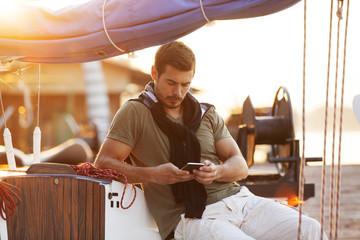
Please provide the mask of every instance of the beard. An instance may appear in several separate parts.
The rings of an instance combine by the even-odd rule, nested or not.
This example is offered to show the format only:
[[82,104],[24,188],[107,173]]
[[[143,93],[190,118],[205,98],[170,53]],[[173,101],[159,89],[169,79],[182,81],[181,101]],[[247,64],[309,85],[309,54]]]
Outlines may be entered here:
[[166,97],[161,97],[157,99],[162,103],[162,105],[165,107],[169,109],[174,109],[179,108],[182,102],[183,98],[175,96],[168,96]]
[[184,98],[177,96],[165,96],[159,92],[155,84],[155,93],[158,100],[165,108],[171,109],[175,109],[179,107],[180,107],[181,104]]

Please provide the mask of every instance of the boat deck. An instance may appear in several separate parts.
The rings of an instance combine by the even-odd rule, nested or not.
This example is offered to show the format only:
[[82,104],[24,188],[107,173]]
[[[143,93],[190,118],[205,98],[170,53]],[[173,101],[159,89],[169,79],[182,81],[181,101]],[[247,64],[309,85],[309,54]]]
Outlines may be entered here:
[[[341,183],[340,208],[338,236],[338,240],[345,240],[360,239],[360,165],[342,165],[341,170],[342,178]],[[320,209],[321,187],[321,176],[322,166],[305,166],[305,183],[315,183],[315,197],[309,199],[304,203],[303,211],[307,213],[310,216],[320,221]],[[329,198],[330,186],[330,178],[331,170],[329,166],[326,167],[326,188],[325,197],[324,228],[329,238],[329,214],[330,202]],[[250,169],[253,173],[262,168],[262,172],[273,172],[274,170],[272,164],[259,164],[260,165],[255,165]],[[16,174],[20,173],[17,173],[6,172],[1,173],[2,176]]]
[[[341,181],[339,219],[338,239],[343,240],[360,239],[360,165],[341,165]],[[307,200],[302,209],[310,216],[320,221],[320,209],[321,187],[321,178],[322,166],[306,166],[305,171],[306,182],[315,183],[315,197]],[[324,228],[329,238],[329,214],[330,202],[329,198],[330,188],[330,179],[331,169],[328,165],[326,169],[326,183],[324,215]]]
[[[360,239],[360,165],[341,165],[341,174],[342,178],[341,180],[339,221],[338,240],[345,240]],[[303,206],[303,211],[320,222],[321,182],[322,166],[317,164],[318,165],[308,166],[305,167],[305,183],[315,183],[315,196],[308,199]],[[329,198],[330,188],[330,184],[331,166],[326,166],[326,180],[325,187],[326,185],[324,211],[324,229],[328,237],[330,236],[329,231],[329,216],[330,202]],[[267,163],[254,164],[250,169],[250,173],[255,174],[258,172],[262,174],[270,174],[276,172],[275,165]],[[335,210],[333,213],[333,219],[335,219]]]

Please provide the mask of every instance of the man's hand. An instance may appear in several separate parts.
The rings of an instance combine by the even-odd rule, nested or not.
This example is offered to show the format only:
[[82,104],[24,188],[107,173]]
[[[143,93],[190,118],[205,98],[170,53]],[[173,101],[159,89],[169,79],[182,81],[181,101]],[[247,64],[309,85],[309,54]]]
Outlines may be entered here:
[[152,167],[152,171],[151,182],[152,182],[165,185],[172,184],[179,182],[183,182],[188,181],[194,179],[194,174],[189,173],[189,171],[179,169],[174,165],[171,163],[167,163],[154,167]]
[[211,184],[214,180],[216,176],[217,170],[217,168],[215,164],[207,160],[204,161],[204,166],[199,168],[199,170],[194,169],[193,172],[195,176],[195,180],[203,184]]

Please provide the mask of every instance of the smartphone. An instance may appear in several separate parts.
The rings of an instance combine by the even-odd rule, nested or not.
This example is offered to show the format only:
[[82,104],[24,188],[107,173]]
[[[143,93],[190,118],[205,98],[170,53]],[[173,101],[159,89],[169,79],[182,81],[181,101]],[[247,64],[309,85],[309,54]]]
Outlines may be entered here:
[[183,167],[180,169],[185,170],[186,170],[190,172],[194,171],[192,170],[195,169],[200,170],[198,169],[202,166],[204,166],[204,163],[198,163],[190,162],[188,163]]

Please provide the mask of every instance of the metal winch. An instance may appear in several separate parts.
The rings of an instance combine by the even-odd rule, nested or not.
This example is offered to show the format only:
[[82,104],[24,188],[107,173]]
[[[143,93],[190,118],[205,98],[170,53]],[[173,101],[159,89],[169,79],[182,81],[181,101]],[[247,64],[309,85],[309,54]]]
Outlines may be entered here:
[[[243,104],[243,108],[242,117],[237,140],[239,146],[246,160],[249,167],[254,164],[254,152],[256,144],[268,144],[272,145],[272,150],[271,157],[275,157],[279,155],[279,152],[283,152],[282,148],[294,139],[294,130],[291,103],[289,93],[285,87],[280,87],[276,93],[270,116],[256,116],[255,111],[249,96],[246,99]],[[286,153],[282,153],[283,156],[290,155],[286,147]]]
[[[279,194],[279,188],[283,188],[284,184],[287,185],[286,189],[291,188],[293,192],[297,193],[298,188],[300,164],[299,147],[299,140],[295,139],[293,119],[291,102],[289,93],[286,88],[281,86],[277,91],[274,100],[271,110],[267,115],[257,116],[254,108],[249,96],[244,100],[241,122],[239,126],[238,133],[236,141],[246,161],[249,168],[254,164],[254,159],[255,145],[270,145],[270,150],[267,154],[267,162],[275,164],[277,170],[277,174],[265,175],[267,174],[253,176],[249,175],[250,176],[241,183],[247,185],[256,194],[266,197],[273,197],[274,193]],[[304,199],[314,196],[314,184],[305,184],[305,192]],[[305,162],[314,161],[321,161],[323,158],[306,158]],[[283,195],[287,195],[286,191]]]

